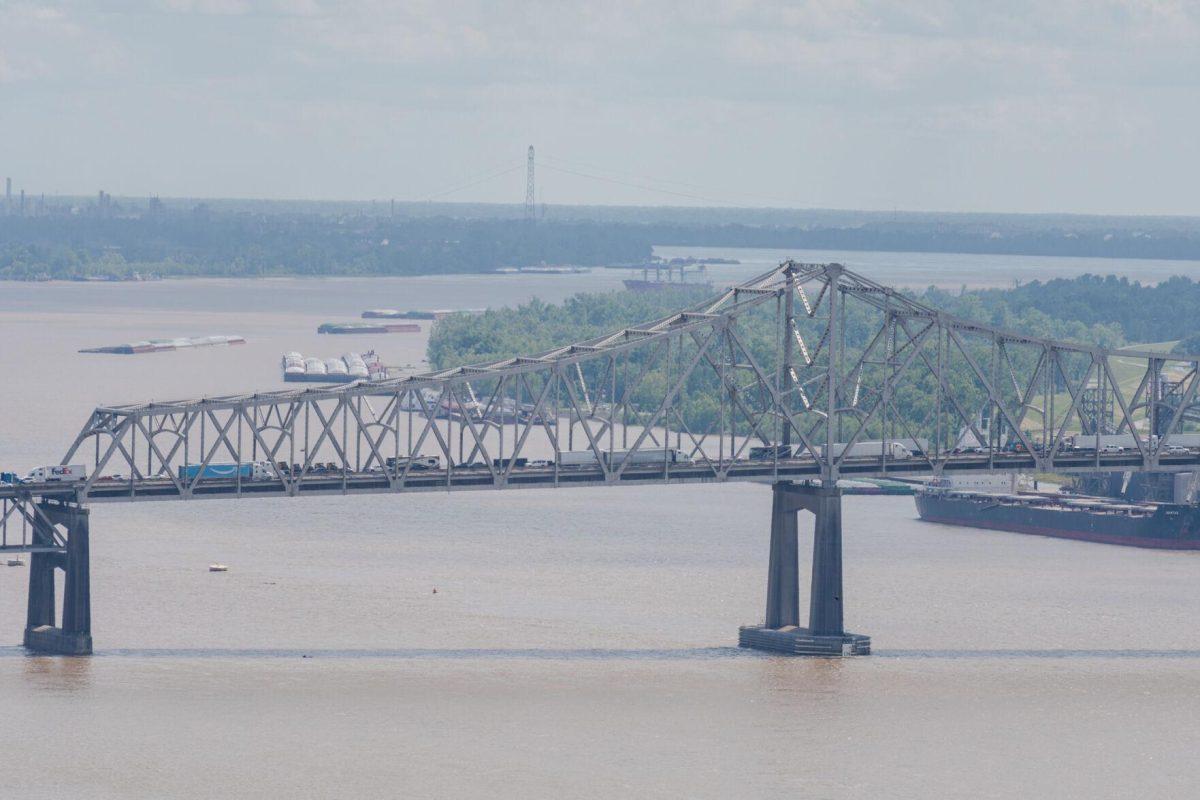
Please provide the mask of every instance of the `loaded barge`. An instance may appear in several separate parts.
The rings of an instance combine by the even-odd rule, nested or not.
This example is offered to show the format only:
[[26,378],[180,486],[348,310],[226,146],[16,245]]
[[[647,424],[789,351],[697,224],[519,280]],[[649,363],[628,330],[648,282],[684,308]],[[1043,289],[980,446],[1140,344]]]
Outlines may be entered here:
[[136,354],[171,351],[213,346],[234,345],[246,344],[246,340],[240,336],[215,335],[200,337],[183,337],[171,339],[154,339],[124,344],[83,349],[79,353]]
[[411,323],[401,323],[383,322],[377,323],[355,322],[347,323],[324,323],[317,328],[317,334],[374,334],[397,333],[415,333],[421,330],[419,325]]
[[364,354],[348,353],[338,358],[324,359],[312,357],[306,358],[300,353],[295,351],[284,354],[282,358],[283,381],[289,382],[345,383],[360,380],[382,380],[388,377],[387,369],[382,363],[378,355],[372,350]]
[[921,519],[940,523],[1102,543],[1151,548],[1181,550],[1200,549],[1200,507],[1190,504],[1168,503],[1132,503],[1098,497],[1080,497],[1042,493],[1015,493],[1007,494],[962,490],[944,486],[931,485],[917,491],[915,497],[917,509]]
[[362,312],[361,317],[365,319],[397,319],[426,320],[433,321],[453,313],[453,310],[412,310],[402,311],[394,309],[373,309]]

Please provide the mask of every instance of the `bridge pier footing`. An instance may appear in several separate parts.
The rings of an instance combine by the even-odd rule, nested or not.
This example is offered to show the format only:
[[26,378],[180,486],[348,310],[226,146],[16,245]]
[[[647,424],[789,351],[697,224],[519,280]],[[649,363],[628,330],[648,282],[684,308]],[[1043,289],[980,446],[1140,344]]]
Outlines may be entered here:
[[[33,529],[34,544],[47,549],[31,554],[26,627],[24,634],[24,646],[33,652],[66,655],[90,655],[92,650],[90,599],[90,567],[88,511],[76,504],[43,501],[38,504],[39,518]],[[61,626],[56,626],[56,569],[64,572],[62,620]],[[66,546],[57,548],[52,526],[66,530]]]
[[[846,632],[843,625],[841,491],[835,487],[802,485],[779,481],[773,485],[771,537],[766,613],[763,625],[745,626],[739,629],[739,646],[793,655],[840,656],[869,655],[870,637]],[[798,513],[801,509],[812,512],[815,519],[808,627],[800,627],[799,604]]]

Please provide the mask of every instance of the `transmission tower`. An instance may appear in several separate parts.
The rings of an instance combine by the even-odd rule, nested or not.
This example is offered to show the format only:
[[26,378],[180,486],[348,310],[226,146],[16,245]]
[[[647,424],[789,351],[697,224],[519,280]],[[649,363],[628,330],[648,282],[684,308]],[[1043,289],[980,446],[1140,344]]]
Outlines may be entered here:
[[535,163],[534,148],[531,144],[528,149],[527,172],[527,182],[524,211],[526,220],[533,220],[535,216]]

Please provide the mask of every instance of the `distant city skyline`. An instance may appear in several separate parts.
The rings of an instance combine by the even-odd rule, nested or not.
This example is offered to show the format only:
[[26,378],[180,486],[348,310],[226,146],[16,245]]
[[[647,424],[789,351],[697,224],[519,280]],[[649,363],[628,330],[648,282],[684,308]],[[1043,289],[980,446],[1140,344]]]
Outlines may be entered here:
[[1181,0],[1019,1],[992,8],[937,0],[655,3],[369,2],[336,5],[318,0],[155,0],[98,2],[0,3],[0,173],[29,194],[190,197],[522,203],[526,147],[536,146],[538,204],[747,206],[918,211],[1200,215],[1200,153],[1200,5]]

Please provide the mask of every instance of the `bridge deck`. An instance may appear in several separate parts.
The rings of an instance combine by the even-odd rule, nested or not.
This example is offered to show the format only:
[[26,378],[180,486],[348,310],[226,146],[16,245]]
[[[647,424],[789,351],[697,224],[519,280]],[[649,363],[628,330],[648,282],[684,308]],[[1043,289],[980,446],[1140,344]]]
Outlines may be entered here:
[[[543,488],[729,482],[764,482],[821,478],[821,465],[812,458],[774,461],[752,460],[632,466],[619,475],[607,474],[598,467],[514,468],[507,478],[482,466],[413,471],[405,479],[379,471],[318,473],[285,482],[274,478],[265,480],[204,478],[189,492],[181,492],[172,480],[160,478],[131,481],[98,480],[79,499],[86,502],[120,502],[179,499],[214,499],[234,497],[276,497],[316,495]],[[1045,471],[1064,473],[1136,470],[1144,469],[1144,461],[1137,453],[1115,454],[1060,454],[1051,463],[1022,454],[994,456],[957,456],[940,463],[942,475]],[[840,471],[841,477],[919,479],[935,473],[927,459],[887,460],[864,458],[845,461]],[[77,490],[71,484],[49,483],[0,487],[0,499],[33,495],[74,494]],[[1161,457],[1155,469],[1162,471],[1188,471],[1200,468],[1200,452]]]

